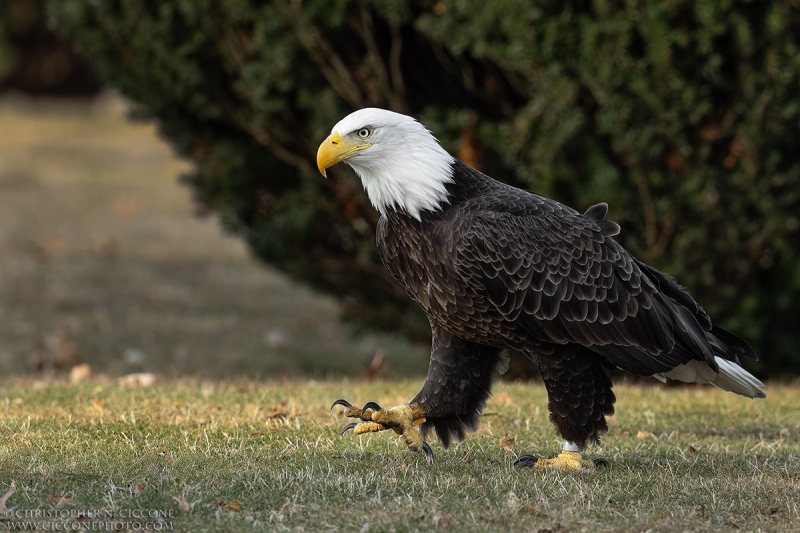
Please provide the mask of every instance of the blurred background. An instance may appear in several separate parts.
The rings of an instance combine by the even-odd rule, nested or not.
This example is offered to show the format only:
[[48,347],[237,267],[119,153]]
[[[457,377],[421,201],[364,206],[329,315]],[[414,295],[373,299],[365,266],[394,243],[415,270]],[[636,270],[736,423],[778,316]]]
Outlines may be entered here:
[[[762,360],[744,364],[762,378],[800,375],[800,5],[796,2],[703,1],[565,2],[374,0],[174,1],[0,0],[0,372],[64,372],[79,363],[116,375],[138,371],[209,376],[374,375],[422,374],[426,370],[429,333],[426,319],[381,266],[373,243],[376,215],[351,170],[338,166],[323,180],[313,164],[317,146],[341,117],[362,106],[384,107],[418,116],[452,153],[495,178],[548,195],[581,211],[600,200],[610,203],[609,217],[622,225],[621,242],[639,258],[675,276],[720,324],[750,341]],[[516,358],[511,376],[528,376],[531,368]]]
[[358,334],[340,319],[340,307],[334,299],[317,294],[253,258],[243,240],[222,230],[218,215],[200,208],[179,178],[192,172],[193,163],[175,153],[166,139],[159,137],[155,119],[129,119],[131,113],[142,115],[136,105],[99,80],[87,63],[73,53],[71,45],[47,28],[43,2],[1,0],[0,5],[0,233],[0,373],[65,373],[77,365],[88,364],[94,371],[118,375],[140,372],[210,377],[355,376],[421,374],[427,369],[427,350],[393,333]]

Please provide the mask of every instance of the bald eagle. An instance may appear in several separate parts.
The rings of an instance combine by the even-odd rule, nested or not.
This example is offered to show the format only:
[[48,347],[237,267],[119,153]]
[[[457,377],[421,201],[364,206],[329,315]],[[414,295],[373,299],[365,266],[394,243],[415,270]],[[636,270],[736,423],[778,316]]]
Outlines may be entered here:
[[429,318],[433,337],[429,371],[422,389],[408,404],[385,409],[370,401],[360,409],[341,399],[333,403],[344,406],[346,415],[360,420],[344,427],[362,433],[391,429],[402,436],[410,450],[425,453],[430,463],[434,454],[424,438],[433,431],[445,447],[476,428],[507,349],[523,352],[538,367],[548,394],[550,418],[564,442],[562,453],[552,460],[529,455],[519,458],[517,464],[539,468],[591,469],[595,463],[581,458],[581,451],[607,431],[606,417],[614,412],[615,397],[607,371],[618,368],[636,375],[708,384],[752,398],[764,398],[763,384],[740,366],[740,357],[756,359],[754,351],[740,338],[712,324],[708,315],[683,288],[667,275],[636,259],[613,238],[621,228],[606,218],[608,204],[592,205],[582,214],[554,200],[497,181],[451,156],[425,127],[411,117],[381,109],[369,108],[354,112],[337,123],[318,150],[317,161],[320,172],[344,160],[361,179],[372,204],[381,214],[377,229],[377,246],[384,265]]

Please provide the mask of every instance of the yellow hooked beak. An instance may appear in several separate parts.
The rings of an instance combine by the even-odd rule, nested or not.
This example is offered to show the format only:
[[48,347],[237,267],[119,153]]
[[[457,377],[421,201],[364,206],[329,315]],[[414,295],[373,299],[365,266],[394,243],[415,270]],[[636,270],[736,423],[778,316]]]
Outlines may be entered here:
[[371,147],[371,143],[359,143],[347,138],[343,140],[338,132],[333,132],[319,147],[317,155],[317,163],[320,173],[327,178],[326,170],[340,162],[349,158],[359,151]]

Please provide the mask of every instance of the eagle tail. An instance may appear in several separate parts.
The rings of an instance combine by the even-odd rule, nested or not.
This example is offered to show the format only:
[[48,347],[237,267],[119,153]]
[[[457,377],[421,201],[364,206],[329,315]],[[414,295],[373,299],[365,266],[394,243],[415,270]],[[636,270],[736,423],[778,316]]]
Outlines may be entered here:
[[748,372],[737,363],[715,355],[715,361],[719,370],[717,371],[704,361],[694,360],[678,366],[669,371],[653,376],[660,380],[664,378],[690,383],[710,384],[721,389],[752,398],[765,398],[766,394],[763,390],[764,384],[757,378]]
[[715,358],[719,366],[719,372],[710,384],[724,390],[730,391],[751,398],[766,398],[766,394],[763,390],[764,384],[758,379],[736,363],[716,356]]

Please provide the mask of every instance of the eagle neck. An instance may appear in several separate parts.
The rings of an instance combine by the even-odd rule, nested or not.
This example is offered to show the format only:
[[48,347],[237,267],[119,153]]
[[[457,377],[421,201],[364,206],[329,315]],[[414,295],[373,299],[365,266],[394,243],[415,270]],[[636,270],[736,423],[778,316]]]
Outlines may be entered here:
[[453,205],[477,197],[495,188],[500,183],[474,168],[461,161],[457,160],[452,164],[452,179],[447,185],[448,204]]
[[431,136],[428,142],[420,142],[413,156],[386,153],[380,160],[371,160],[355,157],[347,161],[360,177],[372,204],[382,215],[386,215],[391,211],[403,212],[419,221],[422,213],[440,210],[448,200],[447,186],[453,179],[453,164],[457,161],[439,145]]
[[417,216],[399,206],[381,213],[394,224],[400,223],[406,225],[414,222],[423,224],[436,221],[449,216],[450,212],[462,204],[493,190],[503,185],[459,160],[454,160],[451,166],[449,174],[450,178],[444,185],[444,193],[433,208],[419,211]]

